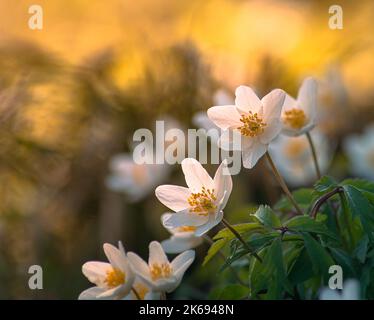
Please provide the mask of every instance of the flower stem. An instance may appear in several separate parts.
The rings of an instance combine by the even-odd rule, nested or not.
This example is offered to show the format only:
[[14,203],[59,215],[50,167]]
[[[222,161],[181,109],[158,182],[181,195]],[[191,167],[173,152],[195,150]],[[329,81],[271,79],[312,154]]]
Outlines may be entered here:
[[160,299],[161,300],[167,300],[166,297],[166,293],[165,292],[161,292]]
[[[234,276],[239,283],[244,286],[247,286],[247,284],[243,282],[239,275],[234,268],[230,265],[229,264],[229,268],[232,272]],[[203,238],[209,245],[211,245],[215,242],[207,235],[204,235]],[[226,261],[226,258],[224,254],[223,254],[220,249],[217,253],[221,257],[223,261]]]
[[333,196],[337,194],[339,194],[343,192],[343,189],[340,187],[338,187],[325,194],[316,201],[311,210],[310,216],[314,219],[315,219],[320,208],[325,202]]
[[227,220],[223,218],[222,221],[223,225],[229,229],[233,234],[243,245],[250,253],[252,255],[260,262],[262,263],[262,259],[261,258],[248,244],[241,236],[231,225]]
[[134,294],[138,300],[142,300],[139,294],[135,288],[133,286],[131,289]]
[[295,208],[299,215],[303,215],[303,213],[301,209],[292,195],[286,184],[284,180],[278,171],[269,153],[270,152],[266,152],[266,156],[268,161],[277,180],[284,192],[291,202]]
[[316,150],[311,136],[309,132],[306,133],[306,134],[311,150],[315,167],[318,180],[319,179],[321,179],[321,173],[320,168],[318,162]]

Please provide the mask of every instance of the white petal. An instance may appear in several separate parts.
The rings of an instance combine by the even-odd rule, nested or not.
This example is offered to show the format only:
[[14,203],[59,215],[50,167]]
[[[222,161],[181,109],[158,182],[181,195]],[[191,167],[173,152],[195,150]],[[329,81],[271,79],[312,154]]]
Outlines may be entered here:
[[204,224],[198,227],[197,228],[195,231],[195,236],[199,237],[203,235],[220,223],[223,217],[223,211],[218,211],[217,214],[210,214],[209,216],[209,220]]
[[169,208],[174,211],[180,211],[189,207],[188,201],[187,200],[191,193],[189,189],[185,187],[170,185],[161,185],[155,189],[155,194],[159,201]]
[[240,115],[236,107],[234,106],[215,106],[208,109],[207,114],[209,118],[215,125],[224,130],[226,130],[230,128],[235,128],[240,127],[242,123],[240,121]]
[[263,117],[264,121],[267,125],[271,125],[274,121],[280,121],[281,113],[284,102],[286,95],[284,91],[280,89],[275,89],[261,99],[263,106]]
[[254,141],[251,147],[251,148],[243,150],[242,156],[243,164],[244,167],[249,169],[253,168],[261,157],[266,153],[267,149],[268,146],[261,143],[261,142],[257,140],[255,141]]
[[293,109],[298,107],[296,99],[295,99],[286,93],[285,99],[284,101],[282,110],[283,112],[289,110]]
[[161,244],[165,252],[171,254],[180,253],[190,249],[192,249],[200,245],[203,241],[203,239],[199,237],[191,236],[185,238],[174,236],[171,237],[161,242]]
[[163,215],[162,213],[161,219],[161,223],[170,233],[174,234],[173,228],[167,227],[165,226],[165,222],[170,218],[173,213],[164,213]]
[[90,261],[92,262],[87,262],[82,266],[82,270],[83,274],[87,277],[89,281],[97,285],[98,286],[103,286],[104,282],[106,278],[106,274],[108,270],[111,270],[111,264],[102,262]]
[[94,300],[99,298],[97,297],[105,291],[105,289],[97,287],[92,287],[84,291],[79,295],[78,300]]
[[246,113],[250,111],[254,112],[252,113],[260,112],[262,105],[261,101],[256,94],[250,87],[244,86],[240,86],[236,89],[235,94],[236,98],[235,99],[235,104],[239,111]]
[[228,161],[224,160],[216,171],[214,179],[214,183],[216,192],[216,196],[218,200],[220,200],[224,197],[223,201],[222,202],[222,208],[224,208],[230,196],[232,189],[233,183],[232,185],[232,180],[231,176],[227,167],[227,162]]
[[152,280],[151,282],[150,276],[149,267],[147,263],[136,254],[132,252],[127,252],[127,256],[129,260],[133,271],[143,280],[149,285],[152,285]]
[[117,300],[122,299],[130,293],[132,284],[126,282],[124,285],[117,286],[117,287],[106,290],[101,293],[96,297],[99,299],[106,299]]
[[207,222],[208,218],[208,216],[204,215],[200,215],[196,213],[190,212],[190,208],[182,211],[172,214],[168,219],[164,220],[164,226],[167,228],[175,228],[185,226],[199,226]]
[[192,158],[186,158],[181,162],[183,173],[184,173],[186,182],[191,191],[195,193],[201,191],[203,186],[208,189],[212,189],[214,185],[212,179],[207,172],[198,161]]
[[158,264],[162,264],[167,263],[169,262],[167,257],[160,243],[156,241],[152,241],[149,245],[149,259],[148,261],[149,265]]
[[315,79],[311,77],[307,77],[303,82],[299,90],[297,101],[300,108],[302,108],[306,114],[307,118],[314,123],[315,116],[316,112],[317,96],[317,83]]
[[125,271],[125,265],[126,267],[128,263],[127,260],[126,255],[122,253],[119,249],[112,245],[107,243],[106,242],[103,246],[104,251],[111,265],[115,268],[117,268],[123,271]]
[[180,272],[184,273],[187,268],[191,265],[195,258],[195,251],[193,250],[188,250],[175,257],[171,263],[172,268],[175,273],[179,273]]
[[218,141],[218,144],[220,148],[227,151],[234,150],[241,150],[241,145],[242,135],[236,130],[226,130],[224,131],[223,131]]
[[281,120],[273,120],[273,121],[270,125],[266,127],[264,131],[259,138],[262,144],[268,144],[277,137],[282,130],[282,124]]

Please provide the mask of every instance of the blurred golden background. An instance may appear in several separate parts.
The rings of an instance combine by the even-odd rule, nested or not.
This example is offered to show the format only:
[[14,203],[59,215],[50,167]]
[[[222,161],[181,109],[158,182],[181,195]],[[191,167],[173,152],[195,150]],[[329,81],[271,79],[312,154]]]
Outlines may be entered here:
[[[168,0],[108,0],[37,1],[43,8],[43,30],[29,30],[27,22],[30,16],[27,9],[35,2],[0,0],[0,298],[7,299],[21,298],[76,299],[81,291],[89,286],[81,271],[81,266],[86,260],[103,259],[101,243],[122,240],[126,249],[146,255],[148,242],[153,239],[162,240],[168,235],[159,222],[160,216],[165,210],[151,191],[139,202],[129,202],[125,195],[109,190],[105,184],[111,157],[119,153],[131,151],[132,133],[138,128],[153,128],[155,119],[162,119],[166,114],[186,128],[191,127],[193,114],[213,105],[213,94],[222,88],[232,93],[239,84],[251,85],[263,94],[277,86],[295,95],[302,78],[310,74],[321,81],[321,128],[337,146],[332,175],[341,176],[349,175],[347,160],[341,150],[341,140],[352,133],[357,133],[374,121],[374,1],[340,1],[344,14],[344,30],[331,30],[328,26],[330,1]],[[244,217],[249,209],[248,203],[273,202],[279,198],[278,189],[270,187],[262,174],[264,166],[260,164],[251,172],[246,171],[233,179],[240,192],[235,192],[226,211],[238,221]],[[199,258],[192,272],[174,296],[178,298],[203,298],[212,288],[212,266],[201,268]],[[28,266],[40,264],[44,271],[44,289],[33,291],[28,288]],[[166,182],[183,182],[179,168],[177,165]],[[200,248],[202,257],[206,248]]]

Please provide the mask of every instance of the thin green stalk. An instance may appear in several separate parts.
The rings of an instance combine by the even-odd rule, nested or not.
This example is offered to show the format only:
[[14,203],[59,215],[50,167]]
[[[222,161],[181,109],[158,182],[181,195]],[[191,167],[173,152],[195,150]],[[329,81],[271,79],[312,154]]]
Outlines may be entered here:
[[309,131],[308,133],[307,131],[306,136],[307,137],[311,150],[315,167],[317,176],[318,181],[320,178],[321,180],[321,173],[320,168],[318,162],[316,150],[311,136]]
[[[234,276],[241,285],[246,286],[248,285],[242,281],[239,275],[234,268],[230,265],[229,264],[229,268],[232,272]],[[211,245],[215,242],[207,235],[204,235],[203,238],[209,245]],[[226,258],[224,254],[223,254],[220,249],[217,253],[225,263],[226,259]]]
[[269,153],[270,152],[266,152],[266,157],[278,182],[286,195],[289,199],[295,208],[299,215],[303,215],[303,213],[301,209],[292,195],[292,194],[288,188],[283,178],[280,174],[275,165]]
[[223,225],[229,229],[233,234],[243,245],[250,253],[252,255],[260,262],[262,263],[262,259],[261,258],[248,244],[241,236],[231,225],[227,220],[223,218],[222,221]]

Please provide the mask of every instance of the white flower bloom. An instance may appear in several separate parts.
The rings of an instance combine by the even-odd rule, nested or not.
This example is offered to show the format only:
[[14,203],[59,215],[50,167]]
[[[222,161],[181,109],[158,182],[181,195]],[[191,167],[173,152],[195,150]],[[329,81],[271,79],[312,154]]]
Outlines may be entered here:
[[360,300],[360,286],[358,281],[353,279],[348,279],[350,280],[345,281],[341,292],[340,294],[338,290],[333,290],[329,288],[323,288],[320,293],[319,298],[321,300]]
[[283,128],[282,132],[287,135],[292,136],[299,136],[311,130],[315,126],[316,122],[317,96],[317,82],[312,78],[308,76],[303,82],[299,90],[297,100],[287,94],[283,106],[282,116]]
[[347,138],[344,142],[344,148],[349,158],[351,165],[351,170],[355,175],[366,178],[374,180],[374,125],[369,126],[362,135],[353,135]]
[[[306,137],[305,136],[291,137],[280,135],[270,144],[269,151],[273,158],[274,162],[281,174],[288,183],[293,186],[298,186],[307,185],[311,182],[315,181],[316,177],[316,170],[310,146]],[[332,149],[325,135],[318,131],[314,130],[311,134],[316,150],[318,150],[317,155],[318,164],[322,173],[326,172],[331,161],[332,157]]]
[[82,267],[83,274],[88,278],[88,280],[96,285],[84,291],[80,294],[79,299],[85,300],[102,299],[121,299],[128,295],[133,284],[135,276],[133,272],[126,256],[125,251],[121,242],[119,242],[119,249],[110,244],[103,244],[104,251],[110,263],[93,261],[85,263]]
[[164,226],[168,228],[191,227],[194,231],[195,236],[201,236],[218,224],[223,218],[223,210],[227,202],[232,190],[232,180],[227,168],[226,161],[223,161],[217,170],[213,180],[207,172],[197,160],[190,158],[182,160],[182,168],[188,188],[179,186],[169,185],[164,185],[157,187],[155,193],[158,199],[166,206],[176,212],[164,221]]
[[[168,227],[167,230],[171,233],[171,237],[161,242],[161,244],[165,252],[171,254],[176,253],[180,253],[189,249],[192,249],[200,245],[204,240],[200,237],[195,236],[194,232],[197,227],[187,226],[181,226],[183,227],[172,228]],[[172,213],[164,213],[161,218],[162,224],[165,225],[165,221],[171,217]]]
[[161,293],[152,291],[152,288],[147,284],[140,278],[137,275],[133,284],[133,290],[123,299],[126,300],[139,300],[140,297],[140,300],[160,300],[160,294]]
[[[228,150],[242,150],[243,166],[247,168],[253,168],[259,159],[266,153],[269,143],[278,135],[282,128],[282,123],[280,119],[281,112],[285,97],[285,91],[276,88],[260,100],[251,88],[244,86],[239,86],[236,90],[235,105],[215,106],[208,109],[208,117],[219,127],[224,131],[220,138],[219,144],[221,148]],[[235,139],[233,135],[241,134],[241,143],[239,147],[234,144]]]
[[106,183],[111,190],[124,193],[128,196],[130,201],[136,202],[142,199],[146,196],[153,190],[155,186],[162,182],[169,172],[169,167],[165,164],[138,164],[134,162],[132,156],[129,154],[118,154],[111,159],[110,163],[110,167],[112,174],[107,178]]
[[191,250],[186,251],[179,255],[170,263],[160,243],[156,241],[152,241],[149,246],[149,259],[147,263],[136,254],[132,252],[128,252],[128,257],[133,269],[140,278],[155,292],[171,292],[177,288],[181,281],[185,272],[192,263],[195,257],[195,252]]

